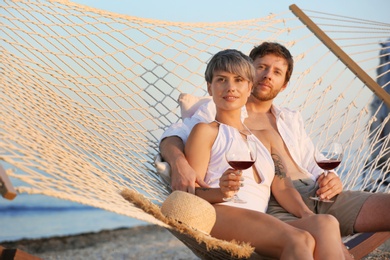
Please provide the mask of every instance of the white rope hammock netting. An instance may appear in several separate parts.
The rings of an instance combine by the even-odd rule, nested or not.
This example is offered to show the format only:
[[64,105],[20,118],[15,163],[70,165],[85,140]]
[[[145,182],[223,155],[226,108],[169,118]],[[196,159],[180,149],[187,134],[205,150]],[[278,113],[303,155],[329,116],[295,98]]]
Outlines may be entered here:
[[[42,194],[90,205],[160,225],[166,225],[126,201],[119,193],[125,188],[135,191],[157,205],[161,204],[171,191],[156,175],[153,160],[158,151],[158,141],[164,129],[181,118],[177,100],[180,93],[188,93],[199,96],[207,95],[204,75],[205,67],[211,56],[222,49],[235,48],[248,54],[252,47],[264,41],[277,41],[289,48],[295,59],[295,67],[290,84],[277,103],[302,111],[310,135],[316,140],[337,136],[346,146],[344,159],[338,170],[346,189],[361,189],[389,191],[390,154],[389,135],[383,133],[389,126],[389,113],[383,111],[387,106],[347,67],[290,11],[257,19],[223,23],[183,23],[151,20],[115,14],[82,6],[66,1],[4,1],[1,5],[1,61],[0,158],[8,167],[7,171],[19,193]],[[306,14],[376,82],[379,76],[377,70],[382,69],[381,76],[390,75],[389,47],[390,24],[333,15],[304,10]],[[389,89],[389,80],[379,86]],[[387,61],[380,66],[379,60],[387,57]]]

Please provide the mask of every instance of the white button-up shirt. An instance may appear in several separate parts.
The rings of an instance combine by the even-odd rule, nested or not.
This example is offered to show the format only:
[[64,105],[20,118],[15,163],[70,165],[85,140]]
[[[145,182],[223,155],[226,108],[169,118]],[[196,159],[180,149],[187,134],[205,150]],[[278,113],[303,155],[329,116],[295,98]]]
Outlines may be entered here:
[[315,148],[311,139],[307,134],[304,126],[304,122],[300,112],[296,111],[283,107],[278,107],[272,104],[271,111],[275,117],[278,130],[292,157],[295,162],[299,167],[301,171],[314,180],[316,180],[323,171],[316,163],[314,157],[314,150]]
[[[278,107],[272,104],[271,111],[276,119],[277,126],[278,130],[290,153],[293,159],[303,173],[307,174],[307,177],[316,180],[323,171],[316,163],[313,156],[315,148],[312,141],[305,131],[303,119],[300,112],[291,110],[284,107]],[[216,111],[214,102],[212,100],[200,106],[191,118],[184,118],[183,121],[176,123],[169,127],[163,134],[160,140],[170,136],[177,136],[182,139],[185,144],[192,129],[197,123],[202,122],[210,123],[215,120]],[[244,107],[242,115],[243,119],[247,117],[247,113],[245,107]],[[269,157],[268,160],[272,160]],[[273,161],[268,163],[273,163]]]

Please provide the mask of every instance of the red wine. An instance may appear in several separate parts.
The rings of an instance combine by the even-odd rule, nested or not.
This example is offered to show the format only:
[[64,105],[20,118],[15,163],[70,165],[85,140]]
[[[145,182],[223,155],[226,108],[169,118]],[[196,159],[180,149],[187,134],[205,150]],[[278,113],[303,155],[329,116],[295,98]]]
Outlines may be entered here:
[[254,161],[228,161],[229,165],[233,168],[237,170],[241,170],[248,169],[250,167],[254,164]]
[[336,168],[341,162],[340,160],[321,160],[323,161],[318,161],[317,163],[319,167],[325,170],[331,170]]

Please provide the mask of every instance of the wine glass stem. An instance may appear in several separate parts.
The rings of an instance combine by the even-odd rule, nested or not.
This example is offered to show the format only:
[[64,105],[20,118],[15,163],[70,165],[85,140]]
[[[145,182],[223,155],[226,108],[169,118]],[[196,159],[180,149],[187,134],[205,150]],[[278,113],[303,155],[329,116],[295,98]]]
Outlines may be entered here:
[[324,176],[326,177],[327,176],[329,171],[327,170],[324,171]]

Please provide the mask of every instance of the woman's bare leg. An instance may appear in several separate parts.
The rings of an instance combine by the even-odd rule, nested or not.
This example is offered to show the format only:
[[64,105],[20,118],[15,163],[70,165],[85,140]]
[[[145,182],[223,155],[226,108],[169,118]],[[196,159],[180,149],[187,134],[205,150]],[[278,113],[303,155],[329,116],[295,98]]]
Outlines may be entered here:
[[293,227],[267,214],[249,210],[220,205],[215,205],[216,213],[217,217],[216,222],[211,232],[212,236],[229,241],[234,239],[238,241],[250,243],[254,247],[256,252],[264,256],[275,257],[279,259],[297,259],[301,260],[308,259],[313,259],[313,254],[315,246],[314,238],[307,232]]
[[318,214],[320,215],[315,215],[288,222],[287,223],[297,228],[302,229],[307,231],[315,238],[316,244],[314,255],[315,259],[351,259],[349,253],[345,247],[342,242],[341,237],[339,226],[337,219],[330,215],[324,214]]

